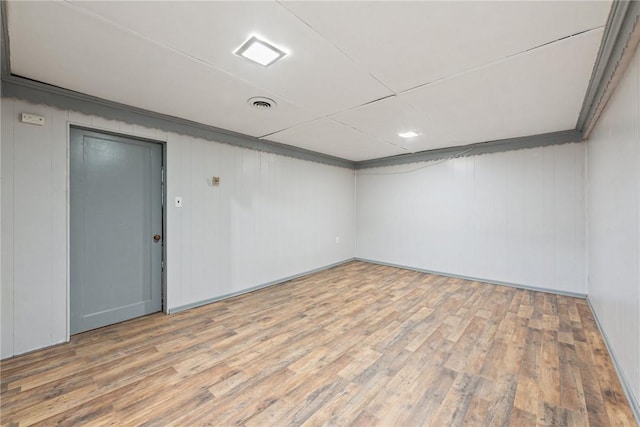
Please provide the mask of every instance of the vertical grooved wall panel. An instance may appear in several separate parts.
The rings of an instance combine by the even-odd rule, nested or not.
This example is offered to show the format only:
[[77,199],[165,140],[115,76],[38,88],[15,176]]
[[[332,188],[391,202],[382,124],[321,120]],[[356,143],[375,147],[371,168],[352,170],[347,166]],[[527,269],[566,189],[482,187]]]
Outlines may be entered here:
[[357,233],[356,256],[365,259],[452,274],[581,294],[586,294],[584,189],[584,143],[574,143],[423,163],[359,170],[357,174]]
[[1,195],[1,229],[0,272],[1,276],[0,301],[0,316],[1,338],[0,357],[5,358],[14,354],[14,313],[13,309],[14,295],[13,264],[13,234],[13,174],[14,164],[13,160],[14,144],[14,125],[17,114],[14,108],[15,104],[13,100],[3,100],[1,111],[2,116],[1,137],[0,173]]
[[640,50],[637,50],[625,74],[599,120],[588,142],[588,196],[589,274],[588,291],[590,301],[626,381],[634,394],[636,409],[640,409]]

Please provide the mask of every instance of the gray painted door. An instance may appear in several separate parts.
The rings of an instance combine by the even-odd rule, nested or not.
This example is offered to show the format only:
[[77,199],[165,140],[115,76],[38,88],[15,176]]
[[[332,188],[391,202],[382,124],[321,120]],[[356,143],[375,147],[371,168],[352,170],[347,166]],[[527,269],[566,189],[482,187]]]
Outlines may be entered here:
[[154,143],[72,128],[70,146],[70,307],[71,316],[70,332],[74,334],[162,310],[162,258],[163,254],[162,185],[162,145]]

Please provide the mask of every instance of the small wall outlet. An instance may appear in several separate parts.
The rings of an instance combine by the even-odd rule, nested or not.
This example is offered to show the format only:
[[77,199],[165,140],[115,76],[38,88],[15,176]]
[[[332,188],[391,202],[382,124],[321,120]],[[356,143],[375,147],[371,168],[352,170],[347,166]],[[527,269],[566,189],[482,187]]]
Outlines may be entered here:
[[175,207],[178,208],[182,208],[183,206],[183,201],[181,196],[176,196],[175,199]]
[[212,186],[219,186],[220,184],[220,177],[218,177],[214,176],[213,178],[212,176],[211,182]]
[[24,123],[32,124],[42,126],[46,125],[45,124],[45,117],[34,114],[28,113],[21,113],[20,117],[20,121]]

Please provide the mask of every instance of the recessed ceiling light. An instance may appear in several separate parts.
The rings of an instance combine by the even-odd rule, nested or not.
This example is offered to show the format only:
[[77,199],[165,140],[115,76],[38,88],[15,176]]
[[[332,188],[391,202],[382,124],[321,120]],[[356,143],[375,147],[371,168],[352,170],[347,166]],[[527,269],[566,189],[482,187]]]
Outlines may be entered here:
[[269,43],[254,36],[252,36],[239,47],[234,53],[239,56],[243,57],[266,67],[271,65],[286,55],[287,53]]
[[408,132],[404,132],[398,133],[398,136],[404,138],[412,138],[420,135],[418,133],[414,131],[406,131]]

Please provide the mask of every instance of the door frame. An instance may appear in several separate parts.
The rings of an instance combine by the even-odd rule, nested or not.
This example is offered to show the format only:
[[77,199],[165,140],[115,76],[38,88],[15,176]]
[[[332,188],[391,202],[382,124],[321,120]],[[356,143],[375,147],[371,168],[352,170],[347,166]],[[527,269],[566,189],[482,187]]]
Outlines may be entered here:
[[163,241],[161,265],[162,265],[161,278],[161,312],[168,315],[166,274],[167,270],[167,247],[168,243],[167,238],[167,186],[168,182],[167,175],[167,141],[148,136],[143,136],[136,134],[123,132],[119,130],[115,130],[98,126],[89,126],[84,124],[71,121],[67,121],[66,132],[66,222],[66,248],[67,252],[66,279],[66,312],[67,316],[66,327],[66,342],[70,341],[71,302],[71,262],[70,243],[71,239],[70,214],[71,209],[70,186],[71,156],[70,157],[71,143],[71,130],[76,129],[105,134],[150,143],[159,144],[162,149],[162,167],[163,173],[162,196],[162,231]]

